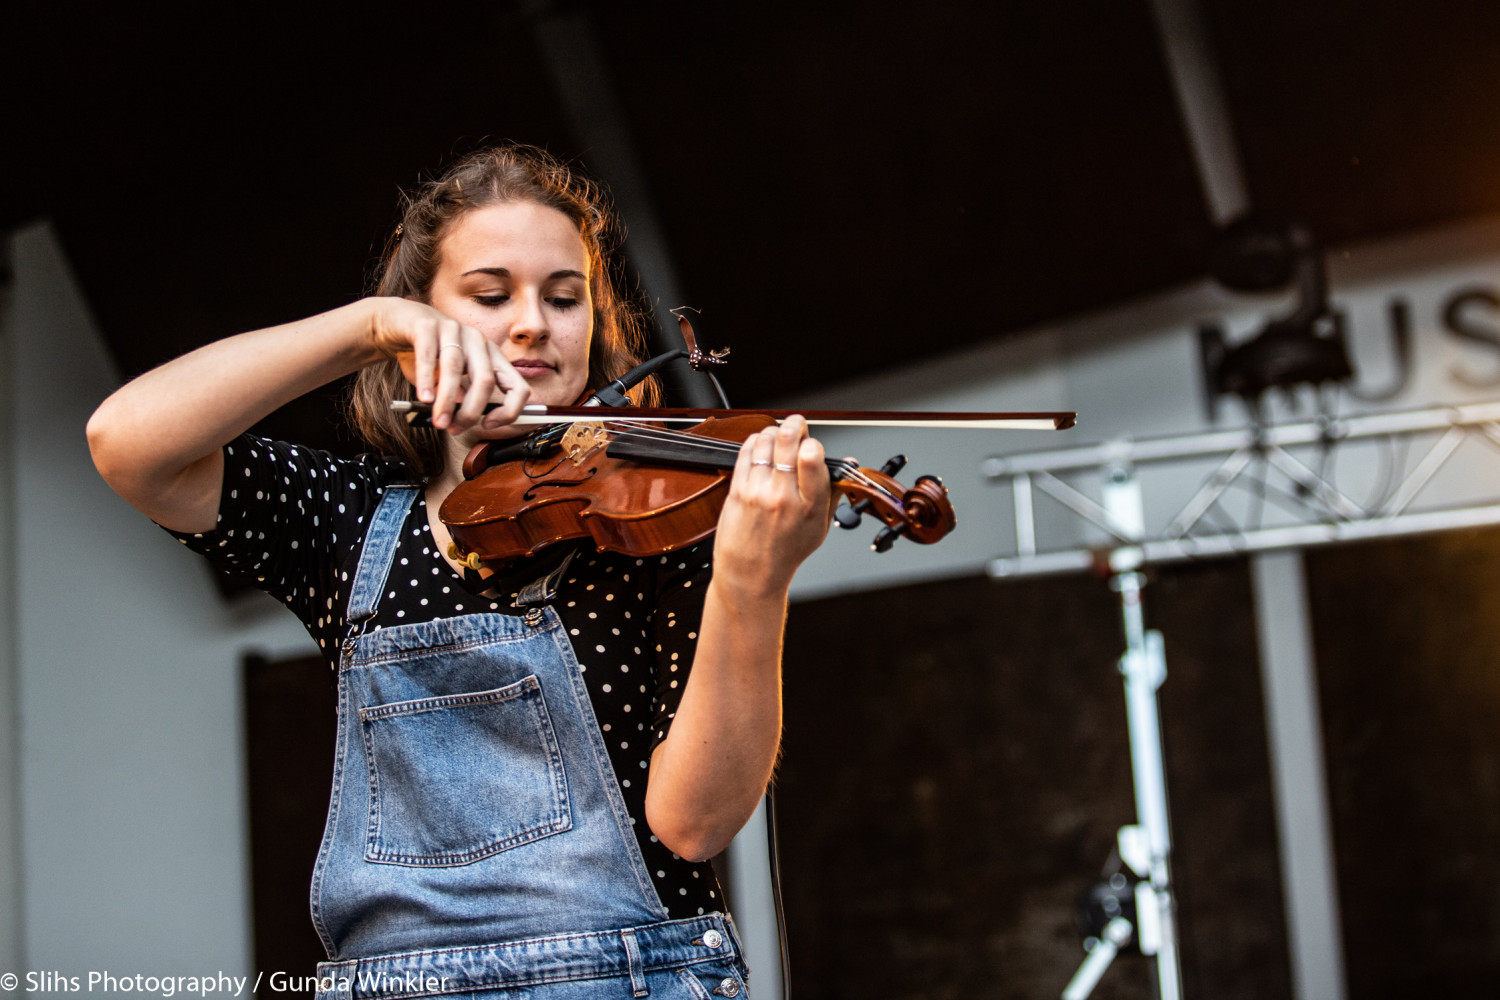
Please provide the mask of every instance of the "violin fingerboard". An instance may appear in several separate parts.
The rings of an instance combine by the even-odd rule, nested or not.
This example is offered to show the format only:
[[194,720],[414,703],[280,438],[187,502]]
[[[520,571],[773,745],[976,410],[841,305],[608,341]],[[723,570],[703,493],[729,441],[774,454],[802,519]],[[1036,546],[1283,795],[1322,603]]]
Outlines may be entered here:
[[664,439],[646,437],[636,438],[625,432],[616,436],[606,449],[606,454],[612,458],[648,463],[674,465],[699,469],[732,469],[736,463],[737,447],[725,448],[724,442],[706,438],[702,444],[680,438]]

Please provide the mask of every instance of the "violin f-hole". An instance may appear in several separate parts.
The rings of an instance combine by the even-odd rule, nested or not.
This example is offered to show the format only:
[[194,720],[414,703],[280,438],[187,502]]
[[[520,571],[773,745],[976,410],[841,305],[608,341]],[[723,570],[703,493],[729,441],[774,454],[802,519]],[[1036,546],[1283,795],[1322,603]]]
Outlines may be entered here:
[[523,493],[522,498],[527,502],[537,499],[538,495],[537,491],[545,487],[560,488],[567,488],[580,485],[592,478],[598,472],[597,467],[592,467],[584,477],[574,480],[564,480],[554,479],[535,483]]

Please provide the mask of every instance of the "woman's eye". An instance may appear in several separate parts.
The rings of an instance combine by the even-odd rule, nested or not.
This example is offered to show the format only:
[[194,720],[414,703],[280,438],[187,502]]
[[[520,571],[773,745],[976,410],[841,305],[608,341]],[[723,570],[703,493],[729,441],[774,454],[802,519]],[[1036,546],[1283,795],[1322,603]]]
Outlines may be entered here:
[[475,302],[482,305],[489,306],[494,306],[502,304],[508,300],[509,295],[503,294],[483,295],[477,295],[473,297]]
[[580,300],[571,296],[554,296],[548,298],[548,302],[556,308],[563,309],[570,309],[580,305]]

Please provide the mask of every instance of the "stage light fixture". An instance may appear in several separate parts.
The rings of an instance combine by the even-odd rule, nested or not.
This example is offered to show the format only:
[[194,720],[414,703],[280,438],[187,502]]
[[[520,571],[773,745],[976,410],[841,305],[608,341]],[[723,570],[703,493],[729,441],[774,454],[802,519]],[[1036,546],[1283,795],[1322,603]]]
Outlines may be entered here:
[[1210,254],[1210,272],[1219,283],[1235,291],[1258,293],[1273,291],[1295,284],[1298,302],[1290,314],[1269,320],[1258,334],[1244,342],[1230,347],[1217,323],[1200,325],[1199,338],[1209,413],[1213,416],[1219,395],[1238,395],[1257,417],[1263,393],[1274,388],[1289,392],[1297,386],[1347,382],[1353,374],[1346,345],[1342,317],[1330,308],[1321,250],[1310,229],[1301,223],[1261,212],[1240,217],[1220,230]]

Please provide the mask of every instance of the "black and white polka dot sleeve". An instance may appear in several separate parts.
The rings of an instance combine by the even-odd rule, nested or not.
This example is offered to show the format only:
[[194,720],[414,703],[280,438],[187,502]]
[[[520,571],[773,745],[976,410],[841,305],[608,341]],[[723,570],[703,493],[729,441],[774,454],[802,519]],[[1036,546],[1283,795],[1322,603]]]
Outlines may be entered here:
[[216,530],[200,534],[172,533],[190,548],[208,557],[216,566],[249,581],[290,606],[322,643],[325,634],[340,634],[347,600],[345,573],[363,539],[364,528],[385,481],[397,478],[385,463],[366,458],[349,461],[309,448],[244,435],[224,447],[225,468]]

